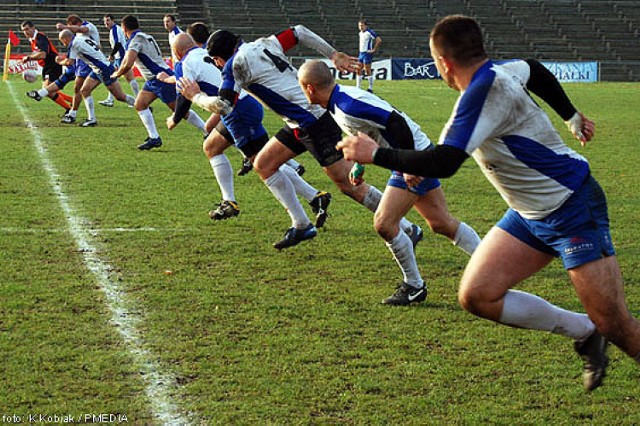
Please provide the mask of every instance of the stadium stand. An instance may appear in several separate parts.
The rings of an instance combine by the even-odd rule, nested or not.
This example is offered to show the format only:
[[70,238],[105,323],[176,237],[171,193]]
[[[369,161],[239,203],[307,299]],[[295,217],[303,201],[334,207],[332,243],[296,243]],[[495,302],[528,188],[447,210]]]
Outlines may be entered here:
[[[357,48],[357,21],[364,17],[384,40],[376,57],[425,57],[429,56],[428,33],[436,20],[450,13],[463,13],[474,17],[481,23],[491,57],[502,59],[518,57],[534,57],[541,60],[560,61],[596,60],[601,62],[601,79],[607,81],[640,81],[640,1],[634,0],[342,0],[79,0],[72,1],[49,0],[42,6],[36,6],[32,0],[3,0],[0,4],[0,20],[10,23],[9,28],[19,33],[19,22],[29,17],[45,32],[52,34],[54,24],[74,12],[97,24],[106,38],[101,22],[102,14],[110,12],[118,18],[125,12],[138,16],[145,31],[154,35],[165,53],[169,53],[166,33],[161,23],[164,13],[175,13],[182,28],[195,21],[206,21],[213,28],[226,28],[250,40],[274,33],[290,25],[303,24],[320,34],[339,49],[354,54]],[[314,51],[299,49],[291,53],[300,56],[316,56]],[[28,50],[26,43],[22,43],[19,49]]]

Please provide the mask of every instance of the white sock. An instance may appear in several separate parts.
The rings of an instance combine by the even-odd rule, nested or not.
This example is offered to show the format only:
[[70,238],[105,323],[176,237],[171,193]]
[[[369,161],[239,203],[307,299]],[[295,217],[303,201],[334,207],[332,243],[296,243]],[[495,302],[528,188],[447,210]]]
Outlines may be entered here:
[[375,213],[380,202],[382,197],[382,193],[374,186],[370,185],[368,191],[363,200],[362,205],[371,211]]
[[296,195],[295,190],[293,185],[286,175],[278,170],[271,176],[264,181],[264,182],[277,199],[286,210],[292,219],[292,226],[300,229],[304,228],[311,223]]
[[129,83],[132,90],[134,94],[134,97],[137,96],[140,89],[138,83],[136,79],[134,79],[129,82]]
[[459,226],[454,237],[453,244],[469,255],[472,255],[475,250],[480,243],[481,239],[474,229],[469,226],[464,222],[460,222]]
[[290,159],[284,164],[286,164],[292,168],[292,169],[296,170],[300,165],[301,164],[294,159]]
[[500,318],[501,323],[515,327],[521,328],[547,331],[577,340],[587,337],[595,330],[595,326],[587,315],[569,311],[560,308],[537,296],[516,290],[509,290],[504,297],[503,309]]
[[236,202],[234,191],[233,170],[229,160],[225,154],[220,154],[209,159],[213,172],[221,191],[222,200],[232,201]]
[[404,282],[413,287],[420,288],[425,284],[418,269],[417,263],[414,252],[412,241],[406,233],[401,230],[391,241],[385,243],[392,253],[396,261],[400,267],[403,274],[403,278]]
[[133,106],[135,102],[135,98],[133,96],[126,94],[126,100],[124,102],[128,104],[126,105]]
[[77,115],[77,110],[70,110],[68,114],[71,117],[75,118]]
[[304,198],[310,203],[319,191],[308,183],[303,178],[298,175],[296,171],[287,164],[284,164],[278,169],[287,176],[292,183],[295,189],[296,194]]
[[356,78],[356,86],[357,88],[361,88],[362,78],[362,76],[361,75],[357,75]]
[[137,112],[143,124],[147,131],[150,138],[154,139],[159,137],[153,116],[152,112],[148,108]]
[[373,75],[369,76],[368,75],[369,89],[371,89],[372,91],[374,84],[374,79]]
[[38,95],[40,95],[42,97],[48,96],[49,93],[47,89],[43,88],[44,89],[40,89],[37,91]]
[[110,92],[108,92],[108,96],[106,100],[109,101],[113,102],[114,101],[114,97],[112,93]]
[[203,121],[195,111],[191,110],[190,109],[187,117],[187,121],[195,127],[199,129],[203,134],[203,135],[206,134],[205,126],[205,122]]
[[85,98],[84,97],[84,101],[85,107],[87,111],[88,116],[88,120],[94,120],[96,119],[95,114],[94,101],[92,96],[89,96]]

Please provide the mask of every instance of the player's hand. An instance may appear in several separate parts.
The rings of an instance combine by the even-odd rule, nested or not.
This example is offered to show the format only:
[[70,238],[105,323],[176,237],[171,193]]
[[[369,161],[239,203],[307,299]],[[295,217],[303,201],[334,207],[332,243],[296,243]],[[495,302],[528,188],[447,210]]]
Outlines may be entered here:
[[114,71],[110,77],[111,79],[116,80],[120,77],[118,74],[118,70]]
[[66,25],[62,23],[57,23],[56,25],[56,29],[59,31],[66,29]]
[[580,112],[576,112],[569,120],[565,121],[567,126],[576,139],[580,141],[583,147],[592,139],[595,134],[595,123],[589,119]]
[[113,55],[109,55],[108,58],[108,60],[109,62],[113,62],[115,58],[114,57]]
[[186,98],[191,101],[196,94],[200,93],[199,85],[195,82],[185,77],[181,77],[177,83],[177,87],[181,94]]
[[414,187],[420,184],[424,179],[424,177],[404,173],[403,176],[405,181],[410,188]]
[[373,162],[373,157],[375,152],[379,147],[376,141],[367,135],[359,131],[357,136],[350,136],[346,137],[336,145],[336,148],[343,151],[345,159],[357,162],[363,164],[369,164]]
[[166,79],[170,77],[169,76],[166,72],[163,71],[159,73],[156,76],[157,79],[162,82],[166,82]]
[[351,184],[355,186],[359,186],[364,183],[364,179],[365,167],[359,163],[355,162],[352,167],[349,176],[349,180]]
[[174,118],[173,114],[166,118],[166,123],[168,130],[173,130],[177,125],[174,120]]
[[345,53],[341,52],[335,52],[330,59],[339,71],[346,72],[356,72],[360,71],[360,66],[356,57],[349,56]]

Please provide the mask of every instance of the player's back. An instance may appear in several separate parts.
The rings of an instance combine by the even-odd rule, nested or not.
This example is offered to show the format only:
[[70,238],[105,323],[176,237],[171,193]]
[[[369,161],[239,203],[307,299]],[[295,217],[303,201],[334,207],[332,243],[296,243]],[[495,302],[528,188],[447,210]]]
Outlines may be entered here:
[[83,60],[92,70],[98,73],[102,70],[109,66],[109,62],[100,49],[98,44],[91,38],[82,34],[77,34],[73,39],[72,43],[69,49],[70,58]]
[[88,37],[90,38],[97,44],[98,48],[101,48],[100,37],[100,35],[98,29],[95,25],[90,22],[86,21],[82,22],[82,26],[88,28],[88,32],[84,33],[79,33],[79,35],[83,35]]
[[[257,97],[260,101],[279,115],[292,127],[305,127],[314,123],[325,111],[321,106],[309,104],[297,80],[297,69],[290,64],[287,59],[282,47],[275,36],[265,37],[249,43],[244,43],[239,46],[238,51],[230,60],[232,64],[227,64],[233,71],[233,78],[240,86]],[[225,65],[224,76],[228,69]]]
[[127,50],[133,50],[138,53],[136,61],[136,65],[145,80],[152,80],[161,72],[166,72],[170,75],[174,75],[172,71],[163,59],[159,46],[153,37],[141,31],[135,31],[127,44]]
[[209,58],[205,49],[199,47],[195,47],[189,51],[176,66],[175,70],[177,79],[185,77],[198,83],[201,90],[210,96],[217,96],[221,82],[221,75],[219,70],[212,64],[204,59]]

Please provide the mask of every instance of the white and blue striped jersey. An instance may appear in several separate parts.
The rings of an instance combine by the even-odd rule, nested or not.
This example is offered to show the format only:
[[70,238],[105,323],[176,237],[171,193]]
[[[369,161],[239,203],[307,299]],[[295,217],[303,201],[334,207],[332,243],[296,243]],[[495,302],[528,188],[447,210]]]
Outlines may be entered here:
[[116,46],[117,43],[120,43],[121,46],[114,55],[114,59],[121,59],[124,57],[125,51],[126,38],[123,29],[119,25],[115,24],[109,29],[109,42],[112,49]]
[[273,35],[268,37],[258,39],[252,42],[240,44],[236,53],[228,60],[223,69],[222,75],[223,79],[222,89],[234,91],[239,94],[241,88],[250,93],[263,104],[282,117],[286,124],[292,128],[300,127],[304,128],[314,123],[323,115],[326,110],[318,105],[311,105],[306,98],[297,80],[297,70],[288,61],[284,49],[277,36]]
[[174,40],[177,35],[183,32],[178,26],[175,26],[168,34],[168,38],[169,44],[171,51],[172,64],[174,65],[175,70],[175,66],[178,62],[178,58],[174,56],[173,51],[171,48],[172,45]]
[[80,25],[87,28],[88,28],[89,31],[85,33],[78,33],[78,35],[82,35],[91,38],[97,45],[100,50],[101,48],[100,37],[98,29],[93,23],[86,21],[85,21]]
[[359,53],[365,53],[372,49],[373,49],[375,40],[378,36],[376,32],[369,28],[365,30],[359,32]]
[[131,50],[137,52],[137,57],[135,63],[138,69],[146,81],[155,79],[157,74],[161,72],[165,72],[169,75],[174,75],[174,73],[164,60],[159,47],[157,43],[153,37],[138,30],[133,32],[126,46],[126,50]]
[[473,157],[487,177],[510,207],[528,219],[542,219],[560,207],[582,184],[590,173],[587,160],[565,144],[547,116],[527,93],[524,87],[530,76],[530,67],[525,61],[510,61],[500,65],[488,60],[475,74],[468,88],[461,93],[456,103],[452,114],[441,134],[439,143],[461,149]]
[[336,84],[329,100],[327,109],[341,129],[348,135],[357,135],[358,132],[362,132],[370,136],[382,146],[396,148],[402,147],[402,143],[396,140],[396,136],[387,130],[387,124],[392,113],[396,112],[404,119],[413,136],[413,147],[406,147],[406,149],[424,150],[432,146],[430,139],[421,129],[419,125],[402,112],[396,109],[387,102],[375,95],[352,86],[341,86]]
[[109,70],[111,64],[101,50],[94,40],[80,33],[78,33],[72,40],[68,47],[68,58],[75,60],[79,59],[83,61],[97,74],[102,75],[103,71]]
[[[185,77],[199,84],[200,90],[210,96],[217,96],[222,80],[220,71],[212,64],[204,60],[209,57],[205,49],[196,46],[189,50],[175,66],[175,74],[176,80]],[[177,86],[175,90],[179,93]]]

